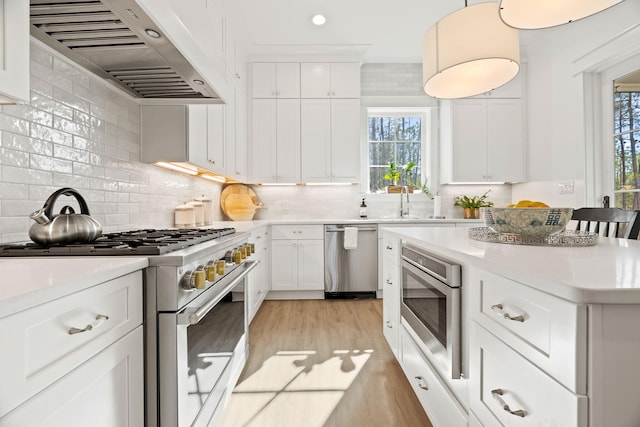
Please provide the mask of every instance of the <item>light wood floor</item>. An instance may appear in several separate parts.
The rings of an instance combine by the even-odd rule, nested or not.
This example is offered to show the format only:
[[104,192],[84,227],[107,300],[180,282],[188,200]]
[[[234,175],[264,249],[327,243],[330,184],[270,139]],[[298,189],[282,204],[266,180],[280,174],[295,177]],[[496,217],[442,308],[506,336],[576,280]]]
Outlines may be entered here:
[[376,426],[393,427],[432,427],[384,338],[382,330],[382,300],[366,299],[362,300],[327,300],[265,301],[250,327],[250,354],[248,362],[225,410],[221,424],[225,427],[362,427]]

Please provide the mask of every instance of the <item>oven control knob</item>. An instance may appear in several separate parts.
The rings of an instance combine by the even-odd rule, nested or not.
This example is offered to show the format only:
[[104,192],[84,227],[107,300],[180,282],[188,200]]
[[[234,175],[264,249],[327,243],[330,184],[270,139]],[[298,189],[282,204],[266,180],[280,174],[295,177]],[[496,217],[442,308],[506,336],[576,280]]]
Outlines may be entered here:
[[211,261],[206,265],[205,269],[206,275],[206,280],[210,282],[214,282],[216,279],[216,270],[215,261]]
[[180,281],[180,287],[184,290],[190,292],[194,291],[195,289],[195,279],[192,270],[188,270],[182,277]]
[[206,274],[205,270],[203,266],[199,266],[194,273],[194,284],[196,289],[204,289],[206,286]]

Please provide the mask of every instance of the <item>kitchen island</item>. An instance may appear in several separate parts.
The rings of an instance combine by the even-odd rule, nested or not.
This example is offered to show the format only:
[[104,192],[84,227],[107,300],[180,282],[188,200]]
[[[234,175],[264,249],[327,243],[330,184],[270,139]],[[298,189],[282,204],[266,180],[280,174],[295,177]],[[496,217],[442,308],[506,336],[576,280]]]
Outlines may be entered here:
[[[398,245],[407,243],[460,265],[462,274],[461,299],[461,354],[463,375],[462,379],[450,379],[400,314],[401,294],[392,302],[398,313],[398,326],[393,342],[398,348],[398,357],[410,381],[415,377],[434,378],[445,388],[438,396],[431,387],[432,398],[423,398],[423,406],[436,426],[441,424],[434,400],[451,401],[471,426],[513,425],[616,426],[640,426],[640,408],[629,400],[640,381],[640,373],[634,368],[640,349],[640,260],[640,242],[602,237],[596,246],[574,248],[526,246],[475,241],[469,238],[467,228],[415,228],[385,228],[383,238]],[[416,375],[414,347],[418,349],[424,374]],[[398,277],[402,277],[399,249],[396,263],[387,263]],[[424,382],[413,386],[416,394],[425,393]],[[393,298],[393,293],[385,293],[385,298]]]

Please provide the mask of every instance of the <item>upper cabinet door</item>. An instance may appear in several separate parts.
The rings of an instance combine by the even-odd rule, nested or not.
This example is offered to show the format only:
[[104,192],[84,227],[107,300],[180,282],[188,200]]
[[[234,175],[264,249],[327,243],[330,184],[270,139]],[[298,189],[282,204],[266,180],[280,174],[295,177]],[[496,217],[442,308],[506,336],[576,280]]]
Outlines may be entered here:
[[487,101],[488,134],[487,157],[487,180],[503,182],[525,182],[526,176],[524,149],[525,150],[522,100],[518,99],[492,99]]
[[479,99],[454,100],[453,107],[453,172],[454,182],[477,182],[486,180],[487,170],[487,124],[486,101]]
[[360,98],[360,63],[333,63],[331,66],[331,96],[334,98]]
[[301,63],[301,98],[331,98],[331,64],[327,63]]
[[29,30],[29,2],[22,0],[0,0],[0,103],[25,103],[30,99],[29,86],[30,70],[29,72],[30,50],[29,45],[30,41]]
[[360,98],[360,63],[301,63],[301,98]]
[[252,63],[252,98],[300,98],[300,65],[297,63]]
[[332,182],[354,182],[358,181],[360,173],[360,155],[360,103],[359,99],[333,99],[331,102],[331,174]]

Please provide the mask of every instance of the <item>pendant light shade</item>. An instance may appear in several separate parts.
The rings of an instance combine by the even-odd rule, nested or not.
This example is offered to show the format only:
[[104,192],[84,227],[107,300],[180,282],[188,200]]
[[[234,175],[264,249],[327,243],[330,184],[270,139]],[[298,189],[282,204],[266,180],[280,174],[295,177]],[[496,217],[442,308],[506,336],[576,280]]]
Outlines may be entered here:
[[524,29],[536,29],[552,27],[572,22],[589,16],[622,2],[624,0],[501,0],[500,5],[500,15],[502,19],[506,24],[515,28]]
[[497,3],[490,2],[477,4],[457,11],[443,18],[428,30],[423,41],[423,82],[425,93],[436,98],[459,98],[477,95],[494,89],[506,83],[516,76],[519,70],[519,35],[517,30],[504,24],[500,18]]

